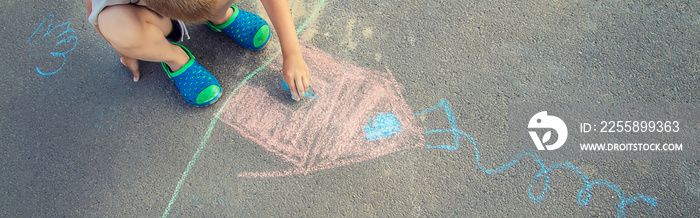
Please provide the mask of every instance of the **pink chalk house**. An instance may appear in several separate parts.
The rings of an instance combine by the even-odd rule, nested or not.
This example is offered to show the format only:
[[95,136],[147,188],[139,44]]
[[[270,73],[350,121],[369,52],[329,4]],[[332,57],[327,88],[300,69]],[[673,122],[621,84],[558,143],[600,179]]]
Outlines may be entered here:
[[[312,76],[312,87],[319,97],[307,99],[296,103],[282,102],[270,96],[265,87],[242,86],[225,107],[219,117],[222,122],[226,123],[245,137],[292,164],[293,168],[269,172],[241,172],[238,177],[276,177],[294,175],[305,175],[309,173],[373,159],[402,150],[424,146],[424,138],[400,92],[400,86],[395,80],[390,72],[381,72],[354,66],[308,44],[302,44],[302,50]],[[280,71],[281,63],[272,63],[271,68],[276,71]]]

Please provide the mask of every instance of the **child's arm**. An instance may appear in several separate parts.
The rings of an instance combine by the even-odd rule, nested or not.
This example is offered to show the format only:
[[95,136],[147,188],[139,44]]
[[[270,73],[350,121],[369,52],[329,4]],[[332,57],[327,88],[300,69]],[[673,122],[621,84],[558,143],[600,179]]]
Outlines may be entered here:
[[262,3],[276,31],[279,38],[283,57],[283,78],[286,82],[292,93],[291,93],[297,100],[304,96],[304,94],[310,85],[309,74],[308,68],[302,56],[299,43],[289,7],[286,0],[261,0]]

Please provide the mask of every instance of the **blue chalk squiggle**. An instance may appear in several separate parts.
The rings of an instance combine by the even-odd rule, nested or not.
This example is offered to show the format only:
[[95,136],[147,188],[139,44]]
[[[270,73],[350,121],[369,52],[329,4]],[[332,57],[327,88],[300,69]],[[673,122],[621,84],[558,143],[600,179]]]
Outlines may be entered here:
[[[589,204],[592,196],[591,188],[595,186],[605,186],[616,192],[620,202],[617,206],[618,210],[617,217],[624,217],[626,206],[641,200],[649,204],[651,209],[655,208],[658,203],[658,199],[640,194],[630,198],[626,197],[623,191],[615,184],[605,179],[591,180],[585,173],[581,171],[573,164],[569,162],[558,164],[547,165],[544,160],[537,156],[537,154],[531,150],[521,151],[515,158],[495,169],[486,169],[482,164],[480,160],[480,153],[476,141],[470,136],[459,129],[454,119],[454,114],[448,101],[443,99],[437,106],[422,111],[412,116],[419,116],[438,109],[443,108],[450,123],[450,129],[439,129],[426,131],[425,134],[444,133],[452,133],[455,145],[426,145],[426,148],[432,149],[435,148],[451,151],[457,150],[460,146],[459,140],[461,136],[468,138],[472,143],[475,153],[475,160],[478,167],[481,171],[489,175],[500,173],[506,170],[517,163],[522,157],[530,157],[538,163],[540,169],[533,178],[527,191],[529,198],[538,203],[542,201],[550,187],[550,179],[547,174],[553,170],[560,168],[569,168],[575,173],[579,175],[584,184],[579,191],[577,201],[580,205],[585,206]],[[536,197],[532,190],[534,185],[540,178],[544,178],[545,186],[541,192]]]

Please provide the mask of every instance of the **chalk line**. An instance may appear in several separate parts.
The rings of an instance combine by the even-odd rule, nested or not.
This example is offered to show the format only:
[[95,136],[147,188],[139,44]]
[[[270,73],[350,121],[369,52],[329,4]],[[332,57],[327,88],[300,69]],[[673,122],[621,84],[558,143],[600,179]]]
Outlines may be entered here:
[[[273,57],[269,59],[242,80],[234,90],[229,95],[217,112],[210,120],[210,123],[207,130],[203,136],[197,149],[182,175],[180,180],[179,180],[171,198],[162,216],[164,218],[168,216],[172,206],[176,200],[183,183],[187,177],[189,172],[195,164],[199,156],[203,150],[209,139],[217,122],[217,118],[221,113],[232,97],[246,82],[271,63],[281,52],[280,48]],[[309,21],[317,15],[325,2],[325,0],[319,0],[316,7],[310,16],[296,30],[297,35],[308,25]]]
[[[436,148],[453,151],[460,147],[459,141],[461,136],[468,138],[473,146],[477,168],[488,175],[500,173],[515,165],[518,161],[524,157],[529,157],[536,161],[540,169],[539,172],[534,175],[527,190],[529,198],[536,203],[541,202],[544,198],[550,187],[550,180],[547,174],[553,170],[560,168],[568,168],[580,176],[581,181],[584,183],[579,190],[577,198],[578,204],[584,206],[589,205],[592,195],[592,190],[593,186],[606,186],[616,193],[618,198],[620,199],[620,203],[616,205],[618,210],[617,217],[625,217],[625,210],[626,206],[641,200],[649,204],[651,209],[655,208],[659,201],[652,197],[641,194],[628,198],[619,186],[605,179],[591,180],[586,174],[578,169],[573,163],[569,162],[558,164],[548,164],[535,153],[531,150],[522,151],[514,158],[506,163],[495,169],[486,169],[482,164],[480,158],[480,153],[475,139],[457,128],[458,127],[454,120],[454,114],[448,101],[442,99],[437,106],[427,109],[413,115],[419,116],[438,109],[443,108],[451,125],[450,129],[439,129],[426,131],[425,134],[440,133],[452,133],[454,138],[455,145],[451,146],[443,145],[425,145],[428,149]],[[535,184],[540,178],[544,178],[544,187],[537,197],[531,192]]]

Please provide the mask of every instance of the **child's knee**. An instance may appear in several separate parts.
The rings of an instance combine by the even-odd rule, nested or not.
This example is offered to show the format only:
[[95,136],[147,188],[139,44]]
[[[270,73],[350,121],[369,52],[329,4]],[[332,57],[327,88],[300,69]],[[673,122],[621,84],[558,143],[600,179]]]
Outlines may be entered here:
[[142,42],[139,39],[143,37],[145,20],[140,17],[137,12],[138,7],[129,5],[118,5],[105,8],[98,16],[98,25],[103,36],[111,44],[116,48],[130,48],[138,46]]

